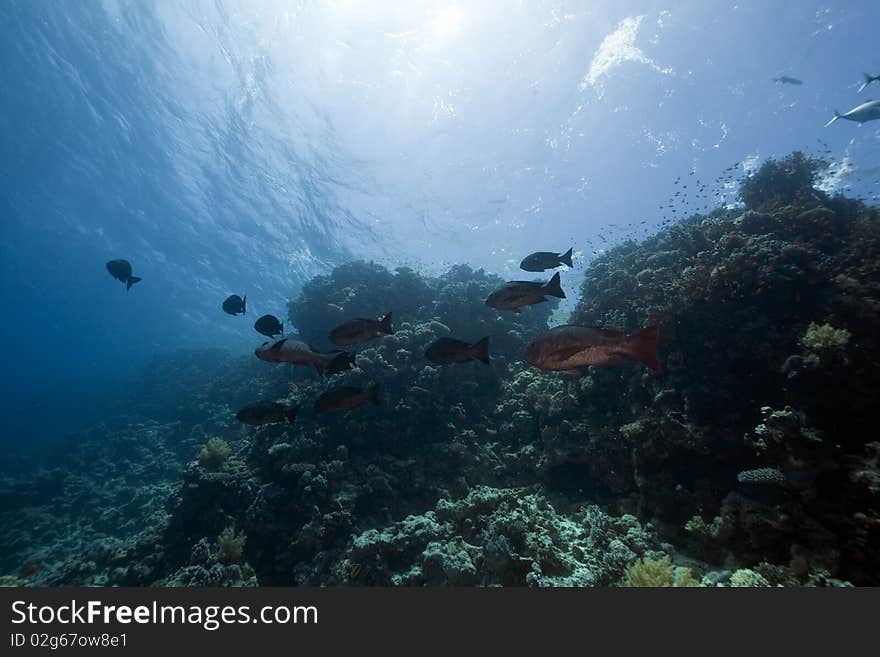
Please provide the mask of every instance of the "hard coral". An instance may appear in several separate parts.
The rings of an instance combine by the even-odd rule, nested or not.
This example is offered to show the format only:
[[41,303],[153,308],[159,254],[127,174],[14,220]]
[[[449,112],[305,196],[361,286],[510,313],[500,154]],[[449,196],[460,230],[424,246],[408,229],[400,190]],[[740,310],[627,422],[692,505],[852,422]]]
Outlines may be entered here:
[[845,348],[851,337],[851,333],[845,329],[838,329],[827,323],[820,325],[811,322],[805,334],[801,339],[801,342],[806,351],[811,354],[821,355],[828,352],[841,350]]
[[696,587],[700,585],[693,576],[690,568],[682,568],[676,569],[673,565],[669,556],[665,555],[657,559],[642,558],[627,566],[625,573],[625,586],[632,587]]
[[230,448],[227,442],[222,439],[213,436],[202,448],[198,456],[198,461],[201,466],[208,470],[216,470],[223,466],[227,459],[230,453]]
[[739,569],[732,574],[729,581],[730,587],[766,587],[770,586],[769,582],[760,574],[750,569]]
[[440,500],[434,510],[422,515],[409,517],[381,530],[369,530],[355,537],[337,571],[348,575],[356,567],[362,583],[402,585],[502,585],[565,586],[607,585],[619,578],[626,563],[656,545],[652,536],[631,516],[611,517],[592,505],[567,513],[558,512],[542,494],[525,490],[476,487],[460,500]]
[[234,526],[227,526],[220,534],[217,538],[217,546],[216,557],[218,562],[223,563],[234,563],[239,562],[242,558],[247,538],[244,532],[236,533]]

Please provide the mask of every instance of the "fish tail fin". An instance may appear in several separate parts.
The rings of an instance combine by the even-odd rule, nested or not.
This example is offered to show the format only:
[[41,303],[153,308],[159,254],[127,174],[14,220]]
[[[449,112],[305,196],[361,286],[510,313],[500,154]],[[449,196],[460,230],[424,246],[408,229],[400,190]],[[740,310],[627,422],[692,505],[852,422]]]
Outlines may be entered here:
[[558,256],[560,262],[566,265],[570,268],[574,267],[573,266],[572,261],[572,257],[573,247],[566,252]]
[[246,301],[247,297],[246,294],[243,298],[242,303],[242,314],[246,314]]
[[392,314],[393,313],[389,312],[381,319],[380,326],[382,332],[391,336],[394,332],[392,326]]
[[550,280],[544,287],[544,294],[564,299],[566,296],[561,287],[561,278],[559,272],[556,272]]
[[824,127],[828,127],[838,120],[841,116],[837,110],[835,110],[834,113],[834,117],[825,124]]
[[375,405],[379,405],[381,400],[380,399],[380,388],[378,383],[374,383],[368,389],[370,401]]
[[[341,351],[339,352],[331,352],[333,356],[323,366],[325,371],[333,365],[341,366],[338,368],[334,367],[334,371],[341,371],[347,369],[351,369],[356,363],[356,355],[352,352]],[[340,367],[345,365],[350,367]]]
[[292,424],[295,422],[299,408],[299,404],[293,403],[288,406],[286,417],[289,423]]
[[283,323],[280,323],[281,333],[282,337],[284,333],[284,327]]
[[136,283],[141,281],[143,279],[141,277],[131,276],[127,279],[126,284],[126,289],[127,291]]
[[486,336],[474,344],[471,349],[473,357],[488,365],[491,364],[489,349],[489,336]]
[[632,358],[642,363],[655,372],[661,369],[658,353],[658,327],[655,325],[640,330],[628,336],[627,341],[628,346],[627,355]]

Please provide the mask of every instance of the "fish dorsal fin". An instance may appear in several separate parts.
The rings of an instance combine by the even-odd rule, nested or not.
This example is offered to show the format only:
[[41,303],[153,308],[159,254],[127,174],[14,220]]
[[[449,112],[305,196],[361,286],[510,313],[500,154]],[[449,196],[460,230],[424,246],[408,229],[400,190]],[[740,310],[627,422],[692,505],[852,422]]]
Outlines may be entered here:
[[280,350],[283,345],[287,340],[287,338],[284,338],[279,340],[269,348],[270,351],[275,351]]

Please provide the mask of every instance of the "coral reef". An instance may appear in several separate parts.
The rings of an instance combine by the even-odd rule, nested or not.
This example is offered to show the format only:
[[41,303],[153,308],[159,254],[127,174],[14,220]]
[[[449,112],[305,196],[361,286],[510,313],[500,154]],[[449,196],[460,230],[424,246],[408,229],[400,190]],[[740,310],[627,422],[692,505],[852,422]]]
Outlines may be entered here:
[[561,515],[542,493],[527,489],[501,489],[479,486],[459,500],[440,499],[433,510],[418,516],[413,515],[384,529],[371,529],[355,537],[336,568],[342,582],[351,583],[355,580],[373,585],[498,585],[562,586],[608,585],[619,579],[626,564],[638,556],[659,548],[655,538],[632,516],[610,517],[595,506],[583,506]]
[[[19,468],[0,477],[0,582],[15,585],[104,585],[233,586],[277,585],[538,586],[835,586],[880,584],[880,449],[874,433],[880,368],[880,215],[876,209],[813,189],[818,162],[798,154],[767,164],[742,183],[743,206],[692,216],[639,243],[624,243],[599,256],[588,268],[571,322],[632,331],[651,324],[659,326],[662,369],[658,374],[641,367],[593,368],[580,378],[540,372],[521,360],[526,343],[545,330],[556,302],[533,305],[520,314],[501,313],[483,304],[502,279],[461,265],[436,278],[362,262],[347,263],[307,283],[289,305],[289,316],[301,339],[328,350],[327,333],[344,320],[393,312],[395,332],[358,346],[353,369],[322,378],[309,371],[216,352],[183,352],[155,359],[131,394],[124,390],[104,423],[70,439],[68,447],[29,472]],[[473,341],[490,335],[492,364],[435,365],[423,357],[426,346],[444,335]],[[312,404],[329,386],[376,384],[382,389],[382,404],[331,415],[316,415]],[[259,398],[299,402],[297,422],[241,427],[234,412]]]
[[840,197],[829,197],[811,187],[817,164],[797,155],[778,163],[770,162],[742,185],[747,210],[718,210],[707,216],[694,216],[640,244],[628,243],[604,255],[586,274],[582,297],[572,319],[577,323],[615,326],[629,332],[647,324],[659,324],[664,371],[653,378],[633,369],[592,373],[594,395],[610,392],[601,404],[606,414],[567,415],[565,420],[606,431],[614,425],[634,442],[610,464],[615,487],[631,476],[641,516],[651,520],[664,539],[680,545],[688,533],[698,540],[690,549],[714,561],[793,563],[799,575],[790,580],[775,574],[769,581],[808,581],[810,572],[823,570],[863,584],[878,583],[880,562],[864,553],[865,535],[876,538],[859,519],[874,517],[877,501],[853,484],[852,470],[867,441],[876,413],[871,401],[880,379],[877,355],[880,332],[880,225],[877,211]]
[[825,200],[826,196],[815,188],[816,176],[827,167],[828,163],[822,159],[810,157],[801,152],[796,152],[779,160],[767,160],[758,171],[743,181],[739,191],[739,197],[748,209],[768,211],[786,205],[796,203],[806,203]]

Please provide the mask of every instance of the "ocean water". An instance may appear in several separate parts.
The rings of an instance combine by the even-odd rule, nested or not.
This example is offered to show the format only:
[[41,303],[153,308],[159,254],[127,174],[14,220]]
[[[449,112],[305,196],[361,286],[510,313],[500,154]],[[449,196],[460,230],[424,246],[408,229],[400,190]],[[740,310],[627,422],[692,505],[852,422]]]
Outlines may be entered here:
[[[698,558],[704,585],[740,568],[772,584],[877,583],[877,561],[858,555],[877,547],[877,530],[838,528],[825,509],[805,508],[834,540],[791,529],[781,554],[767,537],[696,549],[693,516],[728,518],[755,501],[737,487],[761,468],[786,482],[762,508],[785,509],[804,489],[832,495],[869,480],[867,492],[851,492],[849,510],[878,518],[868,436],[857,435],[876,382],[877,206],[880,195],[880,122],[826,121],[880,94],[880,80],[859,91],[865,73],[880,75],[875,41],[880,9],[875,2],[368,2],[176,2],[0,2],[0,298],[5,309],[0,407],[4,523],[16,533],[22,508],[42,518],[32,540],[9,539],[0,554],[0,571],[33,583],[614,584],[636,558],[660,559],[671,542],[676,565]],[[373,529],[406,536],[403,519],[444,505],[485,503],[501,508],[515,496],[540,526],[605,524],[652,523],[644,544],[614,562],[573,565],[555,574],[523,545],[514,561],[511,532],[480,538],[437,530],[444,554],[419,545],[421,579],[410,580],[351,538]],[[302,368],[269,365],[254,357],[256,317],[270,312],[318,351],[331,349],[325,334],[342,320],[392,312],[400,338],[336,378],[358,387],[382,380],[382,402],[323,420],[308,412],[315,396],[333,384]],[[564,322],[626,330],[660,324],[661,378],[635,363],[569,377],[528,367],[524,344]],[[560,269],[566,297],[513,313],[486,308],[485,295],[504,281],[551,277],[518,268],[532,251],[562,252],[572,247],[575,266]],[[262,493],[242,510],[201,501],[161,515],[176,486],[210,476],[213,467],[237,472],[237,486]],[[760,202],[745,203],[739,189],[767,159],[781,160],[796,151],[824,160],[812,170],[813,197],[766,190],[786,183],[767,174]],[[805,393],[788,370],[763,388],[726,360],[723,384],[697,371],[728,348],[743,363],[744,353],[779,370],[791,355],[823,368]],[[777,420],[823,436],[842,451],[807,458],[792,445],[765,463],[767,448],[743,450],[741,436]],[[494,365],[433,366],[422,354],[429,340],[447,335],[471,342],[490,334]],[[263,397],[303,406],[296,424],[242,429],[234,413]],[[57,529],[58,497],[75,489],[99,518]],[[806,346],[809,325],[847,332],[844,357]],[[128,290],[106,272],[106,261],[126,258],[142,281]],[[851,382],[845,420],[817,400]],[[223,438],[233,461],[198,461],[201,448],[211,438]],[[301,518],[279,522],[277,497],[301,499]],[[247,295],[247,315],[232,317],[220,309],[229,294]],[[81,557],[98,543],[110,554],[139,545],[139,558]],[[799,273],[784,269],[783,245],[806,250],[803,263],[787,251]],[[148,540],[132,526],[148,516],[162,530]],[[793,459],[812,462],[807,484],[787,466]],[[279,540],[294,544],[293,556],[270,553],[264,546]],[[604,550],[579,536],[559,550]],[[775,217],[766,224],[738,220],[747,209]],[[162,561],[144,558],[148,541],[164,545]],[[106,481],[82,483],[88,459]],[[833,221],[802,215],[817,205],[832,213]],[[144,516],[119,510],[121,499],[136,501]],[[206,580],[211,565],[242,570]],[[725,247],[728,234],[747,235],[745,246]],[[773,287],[782,280],[814,281],[801,288]],[[265,456],[302,450],[282,464]],[[541,495],[554,502],[554,517],[546,517]],[[683,439],[668,423],[690,428]]]

